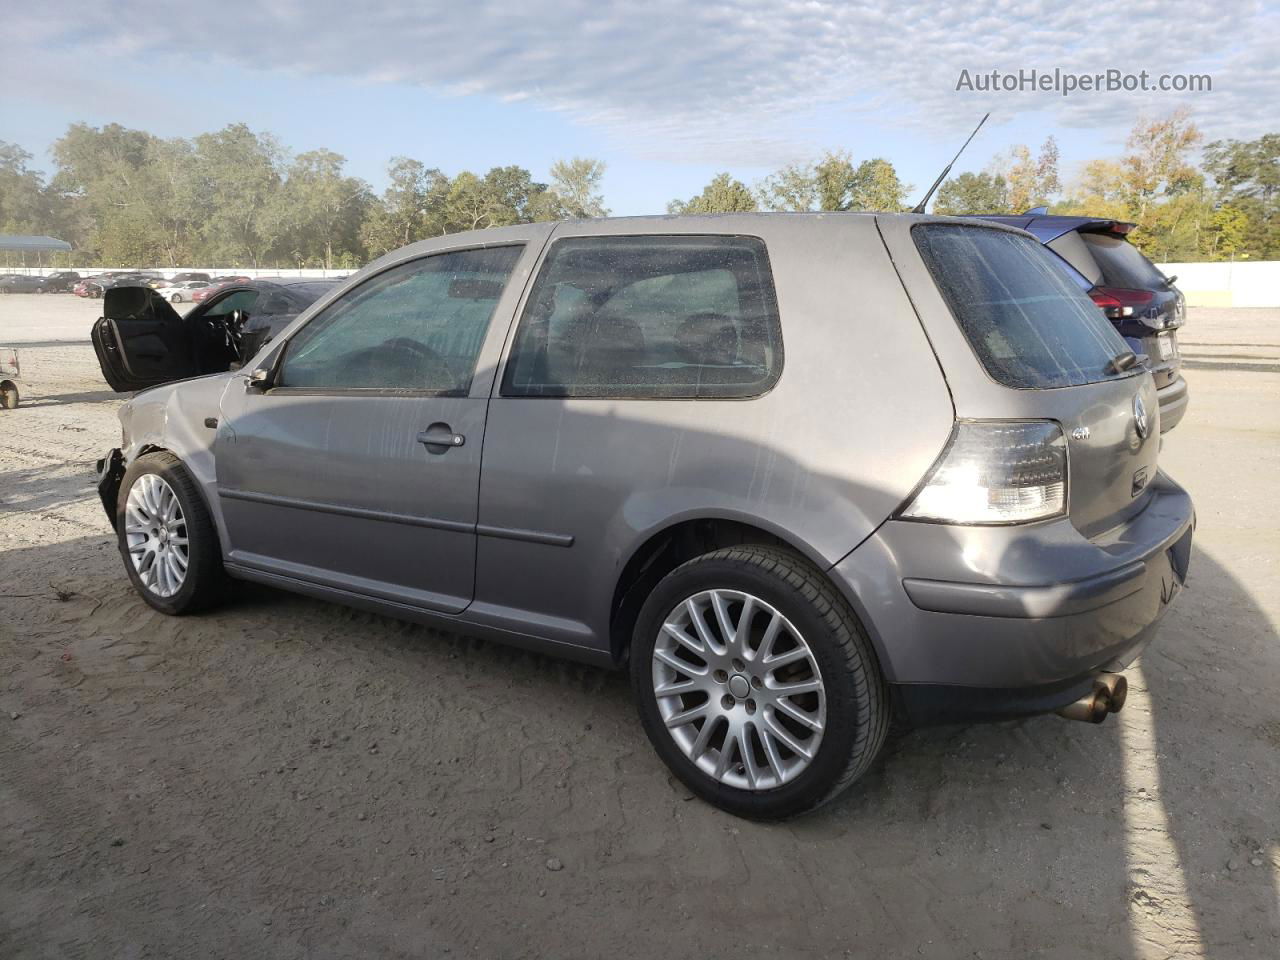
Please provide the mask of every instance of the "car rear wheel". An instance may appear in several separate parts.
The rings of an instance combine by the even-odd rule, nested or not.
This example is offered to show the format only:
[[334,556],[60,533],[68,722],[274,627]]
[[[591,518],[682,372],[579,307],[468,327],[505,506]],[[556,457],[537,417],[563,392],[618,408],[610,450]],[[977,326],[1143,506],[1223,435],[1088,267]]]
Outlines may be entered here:
[[0,409],[16,409],[19,404],[20,398],[19,391],[16,384],[11,381],[0,381]]
[[181,615],[207,608],[222,598],[226,583],[215,527],[194,480],[178,458],[168,452],[158,451],[135,459],[122,478],[117,504],[117,544],[133,586],[148,604],[166,614]]
[[173,303],[181,303],[183,300],[181,294],[176,293],[171,296],[170,300]]
[[688,561],[665,577],[651,593],[638,618],[631,651],[631,677],[642,722],[655,749],[675,774],[701,798],[739,816],[769,821],[809,812],[839,794],[865,772],[880,751],[889,725],[889,697],[871,646],[853,611],[818,570],[791,551],[753,545],[722,549]]

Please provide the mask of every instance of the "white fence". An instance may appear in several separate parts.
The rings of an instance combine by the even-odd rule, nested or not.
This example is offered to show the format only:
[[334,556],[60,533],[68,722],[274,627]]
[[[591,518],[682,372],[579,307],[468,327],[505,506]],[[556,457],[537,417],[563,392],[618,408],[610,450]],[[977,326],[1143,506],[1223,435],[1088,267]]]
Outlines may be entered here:
[[1253,262],[1240,261],[1207,263],[1174,263],[1158,264],[1159,269],[1168,276],[1176,276],[1176,285],[1185,295],[1189,305],[1219,307],[1280,307],[1280,261],[1265,261]]

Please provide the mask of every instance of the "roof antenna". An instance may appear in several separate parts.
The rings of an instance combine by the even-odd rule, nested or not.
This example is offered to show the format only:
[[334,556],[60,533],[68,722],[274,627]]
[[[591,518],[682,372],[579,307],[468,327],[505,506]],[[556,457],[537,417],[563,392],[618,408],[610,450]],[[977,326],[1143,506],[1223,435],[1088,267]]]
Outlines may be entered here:
[[955,163],[990,115],[989,111],[983,117],[952,160],[943,170],[923,198],[910,212],[916,214],[924,214],[926,206],[935,192],[947,177],[954,163]]

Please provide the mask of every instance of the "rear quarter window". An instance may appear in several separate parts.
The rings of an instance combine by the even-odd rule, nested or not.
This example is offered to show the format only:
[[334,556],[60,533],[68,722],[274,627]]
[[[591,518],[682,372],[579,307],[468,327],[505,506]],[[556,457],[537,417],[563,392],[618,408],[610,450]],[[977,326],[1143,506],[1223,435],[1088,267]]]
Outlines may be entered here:
[[778,380],[782,363],[782,339],[773,284],[764,244],[758,238],[738,236],[618,236],[567,238],[553,243],[530,294],[503,378],[503,397],[685,398],[746,398],[762,395]]
[[1003,385],[1027,390],[1080,385],[1137,373],[1138,367],[1125,374],[1109,373],[1110,361],[1127,350],[1125,341],[1051,253],[1032,237],[989,228],[944,224],[924,224],[913,228],[915,242],[938,287],[965,336],[990,376]]

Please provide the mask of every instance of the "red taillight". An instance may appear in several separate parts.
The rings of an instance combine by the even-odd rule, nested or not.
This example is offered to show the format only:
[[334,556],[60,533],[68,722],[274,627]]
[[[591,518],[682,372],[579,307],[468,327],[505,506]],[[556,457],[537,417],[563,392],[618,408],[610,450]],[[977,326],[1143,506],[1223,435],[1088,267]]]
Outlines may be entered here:
[[1150,291],[1115,287],[1095,286],[1089,291],[1089,295],[1109,319],[1121,319],[1134,316],[1138,307],[1145,306],[1152,301],[1154,294]]

